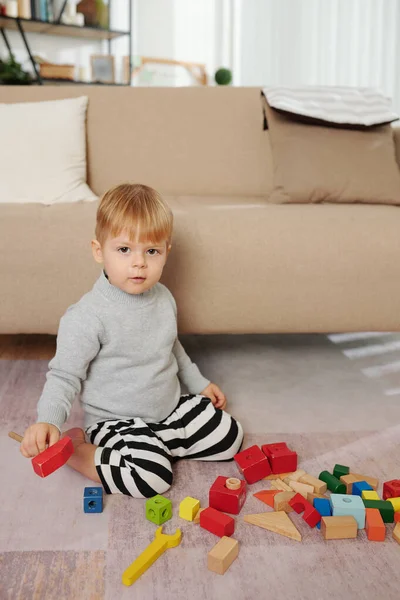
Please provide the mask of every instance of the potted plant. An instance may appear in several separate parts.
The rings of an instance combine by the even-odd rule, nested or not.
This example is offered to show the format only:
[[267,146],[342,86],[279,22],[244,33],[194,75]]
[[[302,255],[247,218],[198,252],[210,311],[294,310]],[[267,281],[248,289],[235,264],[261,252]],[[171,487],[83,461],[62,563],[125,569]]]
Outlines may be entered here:
[[0,60],[0,85],[28,85],[33,83],[31,76],[29,73],[23,70],[21,64],[16,61],[14,57],[11,57],[6,60]]

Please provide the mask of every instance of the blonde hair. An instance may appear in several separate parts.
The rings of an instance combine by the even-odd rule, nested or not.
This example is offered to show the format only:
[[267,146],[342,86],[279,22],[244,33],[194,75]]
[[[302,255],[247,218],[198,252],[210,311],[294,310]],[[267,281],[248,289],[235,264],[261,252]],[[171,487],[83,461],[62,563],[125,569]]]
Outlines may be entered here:
[[116,186],[105,192],[101,199],[97,212],[95,234],[97,241],[103,246],[108,237],[117,237],[125,229],[130,241],[134,242],[139,229],[139,242],[150,240],[156,244],[166,240],[169,244],[172,236],[173,222],[173,215],[170,208],[157,191],[146,185],[125,183]]

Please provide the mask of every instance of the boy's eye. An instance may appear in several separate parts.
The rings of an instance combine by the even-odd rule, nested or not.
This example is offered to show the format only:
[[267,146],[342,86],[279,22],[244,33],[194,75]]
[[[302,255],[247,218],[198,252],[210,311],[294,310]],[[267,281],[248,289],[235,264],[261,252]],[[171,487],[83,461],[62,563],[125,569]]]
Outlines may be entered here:
[[154,249],[150,249],[147,251],[153,253],[150,255],[154,256],[153,252],[158,253],[160,252],[158,250],[153,248]]
[[[117,251],[121,251],[128,250],[130,249],[126,247],[121,247],[117,249],[119,250]],[[121,252],[124,254],[126,254],[126,252]]]
[[[127,254],[127,249],[128,251],[131,250],[127,247],[122,247],[118,248],[118,252],[122,251],[120,252],[123,254]],[[152,248],[147,251],[152,256],[154,256],[154,252],[155,253],[159,254],[159,251],[156,249]]]

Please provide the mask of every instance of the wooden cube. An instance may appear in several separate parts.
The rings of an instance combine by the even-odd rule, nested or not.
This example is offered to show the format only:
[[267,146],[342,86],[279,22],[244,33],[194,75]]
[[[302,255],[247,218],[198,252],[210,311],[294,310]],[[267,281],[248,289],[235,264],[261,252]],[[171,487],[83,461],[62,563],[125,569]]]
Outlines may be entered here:
[[218,574],[223,575],[237,557],[239,552],[239,542],[236,540],[230,537],[223,536],[215,546],[208,552],[207,563],[208,569]]

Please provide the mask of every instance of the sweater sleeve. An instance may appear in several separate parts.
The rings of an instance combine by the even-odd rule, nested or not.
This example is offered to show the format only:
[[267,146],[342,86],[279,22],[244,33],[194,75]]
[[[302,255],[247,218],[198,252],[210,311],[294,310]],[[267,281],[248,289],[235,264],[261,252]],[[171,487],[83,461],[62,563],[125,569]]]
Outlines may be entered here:
[[56,354],[49,363],[49,369],[46,375],[46,381],[37,408],[38,417],[37,422],[45,422],[53,424],[61,431],[61,427],[69,417],[74,400],[81,389],[82,383],[86,378],[88,368],[90,363],[98,353],[100,349],[100,337],[102,330],[101,320],[94,314],[73,305],[67,309],[66,313],[61,317],[58,332]]
[[178,367],[178,378],[184,383],[191,394],[198,394],[204,390],[209,385],[210,381],[203,376],[195,363],[193,363],[185,351],[177,337],[173,347],[173,353],[177,361]]

